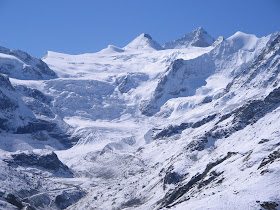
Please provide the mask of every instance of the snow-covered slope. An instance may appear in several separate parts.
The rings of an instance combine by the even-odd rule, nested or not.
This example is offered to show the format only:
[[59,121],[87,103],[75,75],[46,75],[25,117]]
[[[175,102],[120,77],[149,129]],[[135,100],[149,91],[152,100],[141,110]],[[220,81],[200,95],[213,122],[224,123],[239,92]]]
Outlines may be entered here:
[[196,96],[191,100],[192,106],[197,102],[194,98],[198,99],[201,103],[204,99],[209,100],[218,96],[227,84],[239,73],[257,57],[260,52],[266,45],[270,36],[261,38],[258,38],[253,35],[248,35],[238,31],[236,34],[226,40],[221,40],[213,50],[196,58],[187,60],[179,59],[175,60],[168,68],[165,73],[161,75],[157,85],[153,93],[148,100],[143,100],[141,103],[141,112],[146,115],[152,115],[159,111],[160,107],[166,103],[169,99],[190,96]]
[[[33,88],[28,87],[23,84],[30,84],[23,81],[21,85],[19,84],[12,84],[7,76],[0,74],[0,92],[1,96],[0,109],[0,137],[2,132],[4,136],[8,133],[19,134],[36,134],[35,136],[41,132],[48,132],[41,138],[47,138],[44,140],[53,139],[49,136],[54,136],[58,137],[58,145],[62,143],[69,146],[70,142],[64,141],[66,140],[62,137],[67,135],[65,134],[70,127],[56,114],[52,104],[52,97],[44,94],[38,90]],[[19,80],[13,80],[14,82]],[[0,146],[2,148],[3,145]]]
[[40,59],[35,58],[30,56],[30,55],[25,52],[18,50],[12,50],[2,47],[0,47],[0,73],[8,75],[10,77],[20,79],[52,79],[57,77],[55,73]]
[[[2,177],[12,176],[12,180],[3,179],[5,183],[0,194],[0,205],[8,209],[14,206],[27,205],[41,209],[145,209],[278,209],[280,202],[279,192],[280,154],[279,118],[280,90],[279,82],[280,60],[280,32],[262,38],[239,32],[226,39],[219,37],[216,41],[201,28],[179,39],[166,44],[164,49],[144,33],[123,48],[111,46],[97,53],[77,55],[48,52],[43,59],[59,77],[55,79],[29,81],[4,78],[18,98],[12,99],[20,101],[34,119],[54,123],[60,127],[60,132],[80,140],[72,147],[65,150],[65,141],[58,141],[52,130],[43,129],[39,132],[28,131],[23,134],[8,133],[4,128],[0,135],[2,153],[0,165],[3,169]],[[36,176],[32,181],[30,175],[31,171],[36,171]],[[36,149],[56,150],[55,153]],[[51,169],[46,162],[54,163]],[[20,143],[24,151],[18,151]],[[26,183],[32,183],[32,187],[28,187]],[[36,182],[40,187],[34,187]]]

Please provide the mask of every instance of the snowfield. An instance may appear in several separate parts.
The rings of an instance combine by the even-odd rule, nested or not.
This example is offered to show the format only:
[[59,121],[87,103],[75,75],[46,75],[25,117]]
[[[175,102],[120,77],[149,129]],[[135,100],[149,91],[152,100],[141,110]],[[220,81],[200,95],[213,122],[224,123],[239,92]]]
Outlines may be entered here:
[[43,64],[36,69],[39,73],[48,65],[50,76],[37,77],[24,73],[24,65],[37,65],[21,58],[13,51],[7,49],[0,52],[0,66],[14,66],[9,73],[1,72],[0,77],[0,132],[0,207],[4,209],[28,208],[43,209],[220,209],[280,209],[280,164],[280,134],[279,129],[280,107],[280,32],[259,38],[254,35],[238,32],[226,39],[220,36],[216,41],[201,27],[181,38],[167,43],[162,46],[146,34],[142,34],[126,46],[122,48],[111,45],[99,52],[76,55],[70,55],[49,51],[42,60],[35,61]]

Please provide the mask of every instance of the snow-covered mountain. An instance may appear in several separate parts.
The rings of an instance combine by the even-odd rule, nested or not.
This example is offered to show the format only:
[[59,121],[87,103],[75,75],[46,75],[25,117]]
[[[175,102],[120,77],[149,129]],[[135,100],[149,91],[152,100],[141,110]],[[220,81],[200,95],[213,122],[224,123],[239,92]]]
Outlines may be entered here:
[[55,73],[40,59],[35,58],[30,56],[30,55],[25,52],[18,50],[12,50],[2,47],[0,47],[0,73],[5,74],[13,78],[22,79],[52,79],[57,77]]
[[165,43],[163,46],[166,49],[180,49],[190,47],[206,47],[210,46],[214,43],[215,39],[208,34],[202,27],[200,27],[195,30],[191,32],[184,35],[183,37],[170,42]]
[[155,41],[154,41],[150,35],[146,34],[143,33],[137,37],[130,43],[123,48],[126,50],[158,50],[162,50],[163,48]]
[[0,207],[6,209],[12,209],[25,207],[39,209],[228,209],[278,209],[280,204],[279,186],[280,136],[279,132],[280,102],[280,32],[259,38],[254,35],[238,32],[226,39],[221,36],[216,41],[204,30],[200,27],[182,38],[166,44],[162,47],[147,34],[142,34],[124,48],[110,45],[100,52],[76,55],[48,52],[43,60],[59,78],[28,78],[20,78],[12,73],[0,77],[1,100],[0,105],[1,130],[0,137],[0,165],[2,169],[0,175]]

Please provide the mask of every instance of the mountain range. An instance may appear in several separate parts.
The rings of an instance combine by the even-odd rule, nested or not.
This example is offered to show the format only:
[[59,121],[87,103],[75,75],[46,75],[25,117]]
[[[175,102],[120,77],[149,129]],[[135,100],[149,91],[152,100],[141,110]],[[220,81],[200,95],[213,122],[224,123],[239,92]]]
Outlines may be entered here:
[[35,58],[22,51],[0,47],[0,209],[7,209],[216,209],[279,209],[280,142],[279,124],[280,112],[280,31],[260,38],[239,31],[227,38],[220,36],[216,40],[201,27],[180,38],[160,46],[150,35],[143,33],[123,48],[111,45],[99,52],[71,55],[48,51],[42,59]]

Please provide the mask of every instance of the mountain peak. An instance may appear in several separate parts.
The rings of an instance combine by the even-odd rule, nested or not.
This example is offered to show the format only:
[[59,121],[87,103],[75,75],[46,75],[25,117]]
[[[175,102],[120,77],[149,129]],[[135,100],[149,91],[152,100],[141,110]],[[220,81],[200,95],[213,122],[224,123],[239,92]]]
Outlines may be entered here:
[[207,33],[204,29],[204,28],[200,26],[201,27],[199,27],[192,32],[206,32]]
[[130,43],[123,48],[123,49],[128,50],[128,49],[139,50],[162,50],[163,48],[155,41],[152,38],[149,34],[142,33],[142,34],[137,37]]
[[165,43],[164,46],[165,49],[176,49],[192,47],[206,47],[211,46],[214,42],[215,41],[213,37],[208,34],[202,27],[198,27],[198,28],[191,32],[184,35],[183,37],[173,41]]
[[253,38],[251,37],[258,38],[253,34],[247,34],[241,31],[238,31],[230,37],[229,36],[228,40],[238,39]]
[[247,50],[251,50],[255,48],[259,39],[259,38],[252,34],[247,34],[243,32],[239,31],[238,30],[235,34],[228,38],[227,37],[227,41],[236,47],[236,49],[240,49],[242,48]]

